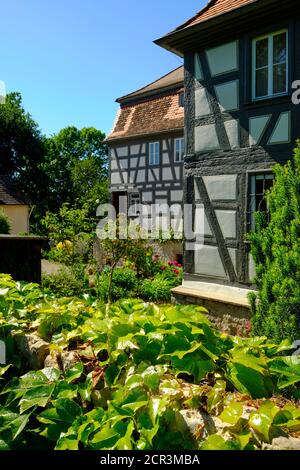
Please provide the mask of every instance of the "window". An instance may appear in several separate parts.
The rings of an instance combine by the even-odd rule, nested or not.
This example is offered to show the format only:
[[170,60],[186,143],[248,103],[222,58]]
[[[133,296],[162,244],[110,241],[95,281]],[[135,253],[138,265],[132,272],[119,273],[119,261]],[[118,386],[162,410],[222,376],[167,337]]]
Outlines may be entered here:
[[150,165],[159,165],[160,161],[160,143],[158,142],[153,142],[155,143],[150,143],[149,148],[149,161]]
[[258,212],[268,213],[267,202],[265,196],[265,192],[273,186],[274,176],[273,174],[269,174],[265,174],[253,175],[250,178],[250,183],[249,206],[249,226],[250,230],[255,231],[255,213]]
[[179,162],[183,161],[184,157],[185,149],[185,143],[184,138],[177,138],[179,139],[175,139],[175,143],[174,147],[175,149],[175,153],[174,158],[175,162]]
[[184,96],[184,92],[181,92],[179,95],[178,101],[179,107],[184,107],[184,103],[185,99]]
[[252,93],[253,99],[257,99],[266,98],[286,93],[288,90],[288,30],[282,31],[258,38],[253,41],[252,58],[253,63],[252,80]]
[[129,206],[130,204],[129,211],[129,216],[136,216],[140,214],[140,194],[138,193],[131,193],[129,196]]

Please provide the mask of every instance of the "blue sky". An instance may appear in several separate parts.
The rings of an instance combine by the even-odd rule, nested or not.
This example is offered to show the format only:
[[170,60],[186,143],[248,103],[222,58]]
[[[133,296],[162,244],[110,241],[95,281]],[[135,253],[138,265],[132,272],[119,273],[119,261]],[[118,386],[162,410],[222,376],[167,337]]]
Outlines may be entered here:
[[43,132],[49,135],[68,125],[74,125],[78,127],[94,126],[106,132],[111,129],[117,109],[115,99],[147,84],[181,64],[180,58],[154,45],[152,41],[173,29],[201,9],[206,0],[40,0],[11,0],[1,3],[0,54],[0,79],[6,83],[7,92],[21,91],[25,108],[39,124]]

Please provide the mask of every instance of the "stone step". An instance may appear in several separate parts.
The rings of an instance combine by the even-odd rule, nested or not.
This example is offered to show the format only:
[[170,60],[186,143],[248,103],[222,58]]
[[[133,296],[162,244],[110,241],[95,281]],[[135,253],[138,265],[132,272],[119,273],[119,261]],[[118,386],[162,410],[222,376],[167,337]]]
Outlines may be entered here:
[[174,296],[181,296],[189,298],[208,300],[228,305],[232,305],[237,307],[250,308],[249,302],[247,297],[251,290],[242,288],[202,282],[184,281],[183,285],[175,288],[172,291]]

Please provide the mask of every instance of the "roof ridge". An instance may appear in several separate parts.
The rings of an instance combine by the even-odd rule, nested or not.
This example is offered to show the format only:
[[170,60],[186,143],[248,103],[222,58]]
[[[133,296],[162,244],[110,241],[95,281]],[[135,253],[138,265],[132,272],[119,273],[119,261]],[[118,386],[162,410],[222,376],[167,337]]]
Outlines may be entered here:
[[[209,0],[207,4],[199,11],[194,16],[189,19],[167,34],[166,33],[165,37],[170,36],[180,31],[188,28],[205,21],[210,20],[215,17],[220,16],[248,5],[256,2],[260,0]],[[210,9],[217,10],[210,16]],[[224,7],[220,10],[219,6],[223,6]],[[201,20],[202,16],[204,18]]]
[[[141,93],[149,87],[160,81],[164,79],[173,73],[180,70],[180,69],[184,69],[184,66],[182,65],[178,67],[177,67],[174,69],[155,80],[140,88],[130,93],[119,98],[117,98],[116,102],[120,102],[122,100],[126,100],[124,99],[129,98],[133,95],[135,95]],[[179,84],[181,80],[178,80],[178,81]],[[174,82],[174,84],[177,83],[177,82]],[[155,90],[154,88],[153,91]]]
[[191,23],[198,18],[198,16],[208,10],[217,0],[208,0],[207,4],[194,15],[194,16],[190,18],[185,22],[176,28],[171,32],[177,31],[187,26]]

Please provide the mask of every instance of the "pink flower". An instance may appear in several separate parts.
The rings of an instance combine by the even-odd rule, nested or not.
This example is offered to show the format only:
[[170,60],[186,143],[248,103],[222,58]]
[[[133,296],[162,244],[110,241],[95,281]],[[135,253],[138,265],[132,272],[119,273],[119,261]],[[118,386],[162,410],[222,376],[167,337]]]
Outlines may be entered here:
[[164,270],[167,268],[167,267],[163,265],[162,267],[161,265],[161,269]]

